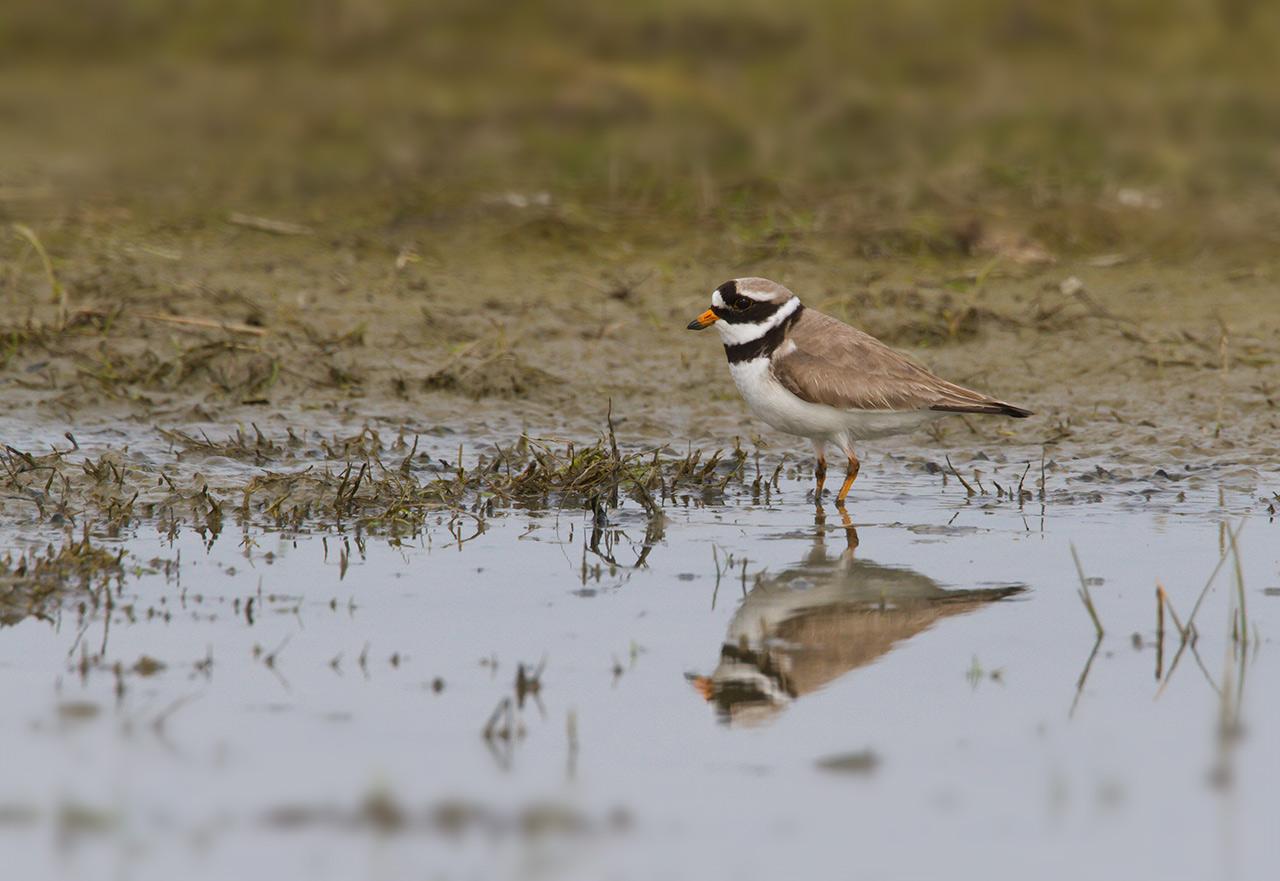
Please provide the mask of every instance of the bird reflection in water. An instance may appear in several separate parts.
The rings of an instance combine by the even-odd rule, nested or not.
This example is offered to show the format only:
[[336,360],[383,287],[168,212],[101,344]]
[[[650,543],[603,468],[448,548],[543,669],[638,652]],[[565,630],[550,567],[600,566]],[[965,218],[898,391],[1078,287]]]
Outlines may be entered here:
[[962,614],[1023,592],[1026,586],[1014,585],[968,590],[950,590],[915,570],[854,558],[859,536],[846,511],[840,509],[846,546],[836,557],[827,552],[825,511],[818,506],[814,545],[803,561],[776,574],[760,578],[747,595],[731,621],[720,654],[719,664],[711,675],[690,677],[697,691],[716,707],[722,721],[747,725],[769,719],[795,699],[819,689],[850,671],[871,663],[902,642],[926,630],[942,618]]

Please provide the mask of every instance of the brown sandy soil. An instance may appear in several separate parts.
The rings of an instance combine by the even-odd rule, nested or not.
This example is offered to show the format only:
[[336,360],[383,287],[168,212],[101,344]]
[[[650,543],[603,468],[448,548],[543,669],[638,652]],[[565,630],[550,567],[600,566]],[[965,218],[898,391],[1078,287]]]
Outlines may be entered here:
[[1266,274],[1209,267],[1167,268],[1143,262],[1099,269],[1082,262],[1028,270],[983,262],[866,261],[817,256],[734,263],[716,258],[714,241],[626,262],[610,256],[621,243],[548,258],[526,243],[503,244],[528,209],[512,209],[507,228],[495,222],[471,236],[473,245],[436,253],[413,242],[364,245],[322,232],[286,237],[226,223],[191,234],[117,239],[82,231],[52,260],[68,301],[63,324],[37,257],[17,238],[6,243],[11,271],[4,292],[4,366],[1,378],[10,415],[75,427],[123,419],[169,427],[208,422],[274,427],[320,422],[395,424],[480,438],[518,432],[595,434],[612,399],[625,438],[700,443],[758,434],[782,442],[748,417],[726,373],[718,338],[684,331],[688,318],[704,308],[712,287],[732,275],[763,273],[788,284],[807,301],[913,353],[944,375],[1031,407],[1038,415],[1028,422],[950,419],[924,444],[963,447],[998,441],[1024,446],[1052,442],[1103,458],[1174,465],[1222,457],[1262,463],[1277,453],[1276,367],[1280,354],[1280,303]]
[[[893,196],[916,172],[908,163],[890,175],[833,182],[693,175],[672,164],[670,188],[643,182],[663,164],[598,175],[601,159],[576,172],[574,150],[617,129],[638,137],[655,126],[623,112],[631,92],[600,71],[582,80],[545,69],[528,93],[494,106],[516,72],[429,88],[427,76],[383,71],[222,65],[174,67],[159,62],[135,67],[102,65],[77,71],[37,67],[0,77],[0,151],[8,160],[0,194],[0,387],[9,428],[39,426],[44,434],[114,427],[137,439],[159,428],[258,428],[277,439],[291,427],[414,433],[484,443],[528,432],[588,439],[600,433],[611,400],[622,442],[730,447],[735,436],[805,453],[806,444],[775,434],[749,417],[727,375],[717,339],[683,329],[721,280],[760,274],[787,284],[805,300],[915,354],[943,375],[1036,410],[1031,420],[949,419],[928,434],[890,441],[877,449],[1034,458],[1080,459],[1079,471],[1133,462],[1141,473],[1211,465],[1272,466],[1279,441],[1276,401],[1280,356],[1280,263],[1262,244],[1270,203],[1158,198],[1108,182],[1032,205],[1017,187],[916,204]],[[566,115],[549,134],[519,113],[524,105]]]

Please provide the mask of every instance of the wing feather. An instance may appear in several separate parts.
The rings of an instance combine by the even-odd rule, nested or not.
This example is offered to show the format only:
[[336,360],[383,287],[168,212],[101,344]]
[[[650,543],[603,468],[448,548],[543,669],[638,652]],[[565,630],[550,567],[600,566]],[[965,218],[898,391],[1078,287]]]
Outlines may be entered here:
[[790,344],[777,348],[771,360],[771,371],[782,385],[802,400],[852,410],[916,411],[929,409],[952,412],[995,413],[1021,417],[1029,412],[945,380],[867,334],[815,310],[806,308],[787,337]]

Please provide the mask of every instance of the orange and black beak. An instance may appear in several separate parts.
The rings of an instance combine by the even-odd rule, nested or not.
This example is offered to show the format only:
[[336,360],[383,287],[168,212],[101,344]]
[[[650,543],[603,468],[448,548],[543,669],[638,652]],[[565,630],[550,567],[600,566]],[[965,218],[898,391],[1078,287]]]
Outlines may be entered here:
[[704,329],[717,321],[717,317],[712,309],[708,309],[687,325],[687,330],[699,330]]
[[715,695],[715,690],[714,683],[711,677],[686,674],[686,677],[693,687],[696,692],[706,701],[710,701],[714,699]]

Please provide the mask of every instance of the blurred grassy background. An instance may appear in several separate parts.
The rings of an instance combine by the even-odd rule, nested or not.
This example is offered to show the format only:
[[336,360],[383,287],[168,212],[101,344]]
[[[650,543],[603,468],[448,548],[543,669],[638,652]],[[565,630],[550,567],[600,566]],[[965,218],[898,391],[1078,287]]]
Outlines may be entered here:
[[540,247],[580,247],[586,239],[623,234],[642,247],[729,239],[756,257],[818,247],[857,257],[968,254],[996,234],[1020,237],[1061,255],[1122,251],[1178,261],[1216,252],[1243,259],[1269,254],[1280,241],[1280,4],[1251,0],[911,0],[900,2],[656,0],[628,3],[365,0],[254,2],[250,0],[83,0],[74,4],[7,0],[0,14],[0,219],[190,229],[232,210],[254,211],[372,236],[418,228],[457,238],[514,206],[533,218],[520,233]]

